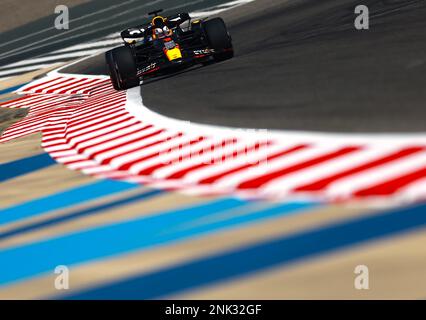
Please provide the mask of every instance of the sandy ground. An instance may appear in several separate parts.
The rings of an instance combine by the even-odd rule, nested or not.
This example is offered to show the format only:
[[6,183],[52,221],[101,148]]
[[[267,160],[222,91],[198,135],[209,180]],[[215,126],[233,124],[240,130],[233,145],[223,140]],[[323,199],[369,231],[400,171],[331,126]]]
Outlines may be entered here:
[[17,110],[7,109],[3,109],[1,110],[0,111],[0,134],[9,126],[23,117],[27,114],[27,110],[21,110],[23,109]]
[[[31,81],[35,77],[39,76],[48,72],[54,68],[58,68],[58,65],[55,65],[49,68],[38,70],[16,77],[0,81],[0,90],[2,90],[13,87],[18,86]],[[22,109],[18,110],[16,109],[0,108],[0,135],[4,130],[15,122],[22,118],[26,116],[28,110]],[[12,92],[8,92],[0,95],[0,103],[11,100],[20,96]]]

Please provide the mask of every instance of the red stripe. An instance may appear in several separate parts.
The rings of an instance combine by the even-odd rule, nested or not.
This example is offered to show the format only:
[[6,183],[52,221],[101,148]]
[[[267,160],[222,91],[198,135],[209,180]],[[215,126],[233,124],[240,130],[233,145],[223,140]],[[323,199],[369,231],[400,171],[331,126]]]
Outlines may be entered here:
[[119,97],[115,97],[110,99],[96,103],[87,107],[86,105],[82,106],[79,106],[75,111],[75,115],[80,118],[83,115],[88,114],[92,111],[104,110],[111,107],[114,107],[118,109],[124,109],[123,107],[124,103],[123,98]]
[[52,113],[53,113],[60,108],[62,109],[66,109],[73,112],[74,108],[73,106],[66,106],[61,102],[56,103],[58,104],[54,104],[41,108],[37,108],[37,110],[32,109],[35,107],[29,107],[31,108],[29,114],[28,112],[28,116],[36,116],[40,114],[47,113],[45,114]]
[[[78,113],[78,117],[76,112],[74,112],[74,116],[72,121],[77,121],[83,119],[84,119],[88,121],[94,117],[99,115],[100,113],[101,115],[112,110],[118,111],[116,105],[112,105],[108,107],[99,106],[101,107],[97,108],[95,108],[92,113],[91,110],[86,111],[83,113]],[[123,110],[125,109],[119,108],[119,110]]]
[[71,116],[70,112],[65,111],[57,114],[53,114],[42,116],[31,117],[30,119],[27,119],[20,121],[17,122],[8,128],[8,130],[12,129],[13,128],[18,128],[23,129],[29,126],[42,123],[45,122],[46,124],[50,121],[48,120],[53,120],[53,118],[62,117],[67,117]]
[[[103,145],[106,141],[101,141],[97,143],[90,144],[84,147],[81,148],[77,147],[81,144],[86,142],[86,141],[95,139],[103,136],[106,134],[100,134],[98,135],[90,138],[90,139],[76,143],[76,145],[75,146],[78,152],[83,152],[88,149],[91,148]],[[133,134],[140,133],[147,130],[148,129],[154,127],[151,125],[147,125],[141,128],[137,128],[131,131],[113,138],[108,141],[107,142],[110,142],[116,140],[121,139],[124,137],[129,136]],[[123,127],[123,128],[119,129],[119,130],[133,126],[137,124],[131,124],[133,125]],[[118,147],[115,144],[114,148]],[[112,131],[117,131],[117,129],[116,129]],[[128,144],[127,140],[125,143]]]
[[93,105],[94,105],[98,102],[103,101],[108,101],[108,100],[123,96],[120,91],[120,93],[117,93],[105,95],[101,95],[85,100],[81,105],[81,110],[86,110]]
[[375,196],[385,196],[390,195],[395,193],[402,188],[422,178],[426,177],[426,167],[415,171],[409,174],[405,175],[399,177],[382,183],[374,186],[357,191],[354,196],[358,197]]
[[[162,139],[144,145],[139,147],[134,148],[113,156],[105,159],[100,162],[100,164],[105,165],[110,163],[113,159],[118,158],[125,155],[130,154],[134,152],[140,151],[147,148],[164,142],[164,140]],[[136,140],[138,141],[142,141],[149,138],[156,136],[166,131],[162,129],[149,134],[139,139]],[[127,145],[128,144],[127,142],[121,144],[117,147],[113,147],[94,153],[95,156],[99,154],[107,152]],[[177,137],[181,135],[179,134],[176,135],[169,138],[172,139]]]
[[[199,138],[191,140],[187,142],[182,144],[182,143],[174,147],[169,148],[154,152],[143,157],[137,159],[133,161],[126,163],[119,167],[119,170],[126,170],[130,169],[130,167],[138,163],[154,158],[171,151],[180,149],[180,148],[192,145],[198,143],[204,139],[203,137],[199,137]],[[173,139],[169,139],[166,141],[170,141],[178,138],[179,137],[174,137]],[[164,143],[164,140],[161,142]]]
[[12,105],[17,104],[18,104],[24,100],[27,100],[31,98],[35,98],[32,96],[22,96],[22,97],[12,100],[4,102],[0,102],[0,107],[5,107],[5,108]]
[[[71,140],[81,136],[96,132],[98,132],[98,130],[101,130],[120,123],[125,121],[120,120],[116,120],[115,122],[105,125],[99,128],[94,129],[86,132],[79,133],[75,135],[71,136],[71,134],[75,132],[80,132],[77,130],[72,131],[68,130],[67,129],[66,134],[64,138],[66,138],[66,143],[69,144],[70,147],[73,147],[73,144],[70,144]],[[57,139],[55,138],[50,138],[52,139],[48,139],[44,142],[53,142]],[[50,147],[64,144],[62,143],[57,143],[59,144],[54,144],[50,145]]]
[[167,179],[178,179],[182,178],[190,172],[196,170],[215,165],[217,165],[217,161],[221,163],[226,162],[230,158],[234,158],[238,156],[241,152],[246,152],[258,151],[261,147],[269,145],[270,144],[266,142],[264,143],[257,143],[249,148],[245,147],[223,155],[214,159],[213,159],[211,163],[200,163],[178,171],[167,177]]
[[[233,174],[246,169],[257,166],[259,165],[256,163],[248,163],[250,164],[241,165],[237,167],[209,177],[201,180],[198,182],[201,184],[209,184],[214,182],[228,175]],[[268,155],[265,159],[265,161],[268,161],[299,151],[308,147],[308,145],[300,145],[281,151],[270,156]]]
[[120,108],[122,109],[123,104],[124,106],[125,98],[121,97],[113,97],[115,98],[108,99],[95,103],[92,104],[88,106],[86,105],[79,106],[77,110],[76,111],[76,115],[79,115],[84,114],[88,111],[92,110],[96,108],[96,110],[100,108],[106,108],[111,106],[115,104],[118,109]]
[[112,88],[111,85],[112,84],[105,84],[97,86],[96,85],[95,89],[91,89],[90,94],[89,96],[102,95],[118,93],[122,93],[124,92],[119,92]]
[[[79,137],[83,135],[87,135],[89,134],[99,132],[97,131],[102,130],[113,126],[121,123],[125,121],[119,120],[118,120],[114,122],[106,125],[99,128],[94,129],[86,132],[76,134],[76,135],[71,136],[70,132],[68,131],[66,132],[66,136],[63,137],[66,138],[68,142],[68,144],[71,140],[72,139]],[[46,142],[51,142],[55,141],[56,138],[52,138],[45,141]],[[138,123],[135,121],[130,124],[127,125],[132,125]],[[90,140],[90,138],[83,140],[84,141]],[[56,146],[56,144],[53,144],[49,146]],[[63,143],[59,143],[59,145],[61,144]],[[79,130],[75,131],[78,132],[78,131]]]
[[25,88],[24,92],[27,91],[29,91],[35,88],[46,85],[47,84],[62,78],[63,77],[57,77],[52,79],[51,79],[34,85],[29,87]]
[[[92,134],[93,133],[98,135],[96,136],[99,136],[98,132],[101,130],[108,129],[116,125],[118,125],[124,123],[124,127],[132,126],[140,123],[135,119],[130,117],[129,120],[123,120],[119,119],[113,122],[89,131],[83,132],[75,131],[76,134],[72,134],[75,132],[71,132],[69,135],[67,131],[67,138],[72,139],[88,135],[90,136],[89,137],[81,141],[84,142],[91,140],[93,138],[89,135]],[[111,131],[106,131],[109,132]]]
[[17,134],[18,134],[22,132],[27,131],[31,129],[35,126],[46,126],[50,125],[53,121],[63,121],[65,117],[59,117],[59,119],[52,119],[52,117],[48,117],[50,118],[46,120],[33,121],[30,123],[23,124],[19,123],[15,124],[7,129],[6,131],[9,135],[10,133]]
[[66,87],[68,88],[68,87],[79,83],[80,84],[86,80],[88,79],[84,78],[82,79],[73,79],[72,81],[65,83],[64,81],[64,84],[60,86],[53,89],[48,90],[47,93],[54,93],[52,92],[59,93],[56,91]]
[[345,177],[382,165],[424,150],[424,147],[414,147],[410,148],[404,149],[381,158],[364,164],[347,170],[324,178],[320,180],[299,187],[293,190],[297,192],[319,191],[325,189],[329,185],[334,182]]
[[79,111],[91,110],[90,109],[91,107],[100,105],[102,103],[107,102],[125,97],[126,96],[124,96],[120,94],[112,94],[108,95],[104,95],[89,99],[82,103],[79,107]]
[[[68,128],[70,129],[66,132],[69,134],[78,132],[95,126],[101,124],[106,121],[111,121],[121,117],[126,116],[126,114],[118,114],[120,115],[110,116],[106,119],[101,119],[90,124],[88,124],[79,128],[75,128],[73,129],[74,126]],[[133,118],[131,117],[133,116],[128,116],[123,119],[117,121],[126,121]],[[92,130],[99,130],[99,128],[95,128]],[[86,134],[86,132],[81,132],[81,134]],[[112,124],[106,124],[108,126]]]
[[49,89],[47,88],[52,88],[60,84],[68,83],[74,81],[74,78],[69,78],[59,83],[56,83],[45,88],[40,88],[35,90],[34,92],[39,93],[43,92],[43,91],[47,90],[46,93],[51,93],[51,90],[53,89]]
[[[81,148],[78,148],[79,145],[91,140],[104,136],[104,134],[99,134],[95,136],[90,136],[90,138],[78,142],[72,143],[71,144],[71,140],[75,138],[74,137],[70,138],[66,138],[64,142],[60,142],[56,144],[52,144],[47,147],[51,147],[60,146],[66,144],[67,144],[69,150],[77,149],[77,152],[83,152],[87,149],[105,143],[105,141],[102,141],[98,143],[94,143]],[[135,132],[143,131],[150,127],[151,126],[145,126],[145,127],[137,129],[131,132],[133,133],[137,133]],[[125,126],[122,126],[119,130],[136,125],[138,123],[132,123]],[[113,128],[109,131],[106,132],[108,133],[118,130]],[[123,135],[118,137],[114,138],[114,140],[122,137],[126,135]],[[49,140],[53,141],[58,139],[57,138],[52,138]],[[45,146],[47,142],[48,143],[47,139],[42,141],[45,143]],[[64,137],[60,139],[64,139],[66,137]],[[97,131],[96,129],[95,132]]]
[[108,88],[110,92],[116,92],[111,86],[109,78],[108,80],[100,81],[99,83],[95,85],[85,86],[76,90],[76,92],[81,91],[82,91],[81,94],[84,94],[93,93],[101,89],[101,86],[105,86],[105,88]]
[[[167,163],[159,163],[151,166],[143,170],[138,173],[140,175],[148,175],[157,170],[161,168],[166,167],[173,164],[177,162],[181,162],[184,160],[189,159],[193,156],[193,152],[187,152],[186,154],[182,155],[171,160]],[[178,175],[179,173],[184,171],[188,172],[191,171],[191,168],[195,168],[197,165],[192,166],[192,167],[185,169],[179,171],[167,178],[175,178],[174,175]],[[225,141],[219,144],[215,144],[218,148],[220,146],[223,147],[230,143],[228,142],[230,141],[225,142]],[[235,143],[237,139],[232,139],[231,142]],[[197,154],[203,154],[202,150],[201,152]],[[205,163],[201,164],[199,165],[205,165],[203,164]],[[203,140],[205,139],[204,137]]]
[[36,120],[34,119],[48,118],[56,115],[57,114],[61,114],[65,112],[71,113],[72,111],[69,110],[69,108],[63,108],[61,107],[56,109],[52,112],[52,110],[34,113],[29,113],[25,118],[20,121],[20,123],[26,123]]
[[103,82],[101,81],[98,82],[93,84],[94,83],[89,84],[85,85],[87,84],[81,86],[77,88],[72,89],[69,94],[81,94],[85,95],[87,94],[87,90],[93,91],[95,88],[99,88],[98,85]]
[[83,115],[87,114],[94,110],[104,109],[108,108],[112,106],[117,108],[118,109],[124,109],[122,108],[123,102],[123,98],[119,97],[116,97],[101,101],[88,106],[86,105],[81,105],[77,107],[75,111],[75,115],[79,117]]
[[113,98],[115,99],[110,99],[107,101],[103,101],[99,103],[94,104],[89,108],[83,107],[85,108],[80,108],[80,107],[74,112],[76,117],[74,122],[81,119],[84,116],[85,119],[88,119],[92,114],[94,115],[99,113],[99,111],[104,111],[106,112],[111,109],[121,110],[125,110],[123,107],[125,100],[124,98]]
[[18,105],[22,104],[23,101],[30,102],[35,103],[33,102],[38,102],[45,99],[43,97],[32,95],[26,95],[19,98],[12,100],[0,103],[0,106],[3,107],[9,107],[13,106],[17,109],[16,105]]
[[69,99],[65,98],[61,97],[63,98],[50,99],[52,100],[46,99],[45,103],[42,103],[35,106],[30,106],[30,112],[33,113],[37,113],[42,112],[46,110],[53,110],[55,106],[60,105],[70,107],[72,103],[77,106],[81,103],[81,99],[77,98],[72,99],[68,98]]
[[[81,83],[70,87],[66,89],[62,90],[56,93],[61,94],[63,94],[67,92],[68,91],[72,90],[76,88],[82,87],[83,88],[87,86],[85,85],[93,85],[93,83],[98,81],[98,79],[93,79],[89,81],[82,84]],[[85,80],[87,80],[86,78]]]
[[78,119],[70,121],[69,126],[71,127],[75,127],[80,125],[83,124],[100,119],[108,119],[109,116],[114,115],[122,115],[129,114],[123,109],[118,109],[114,107],[114,105],[111,106],[115,108],[104,110],[99,111],[101,112],[97,112],[92,115],[81,118],[83,119]]
[[360,147],[345,147],[334,152],[323,155],[282,169],[263,175],[259,177],[248,180],[238,185],[237,189],[249,189],[258,188],[272,180],[309,167],[340,157],[356,151],[360,150]]
[[[102,164],[106,163],[110,163],[112,160],[120,157],[124,155],[130,154],[136,152],[164,143],[164,140],[169,140],[167,141],[173,140],[183,135],[180,133],[173,136],[171,136],[165,139],[158,140],[140,147],[134,149],[130,151],[123,152],[122,154],[111,157],[107,159],[105,159],[101,162]],[[139,158],[131,162],[122,165],[117,169],[122,171],[124,170],[128,170],[125,168],[129,168],[133,163],[140,161],[140,159],[144,159],[143,158]]]

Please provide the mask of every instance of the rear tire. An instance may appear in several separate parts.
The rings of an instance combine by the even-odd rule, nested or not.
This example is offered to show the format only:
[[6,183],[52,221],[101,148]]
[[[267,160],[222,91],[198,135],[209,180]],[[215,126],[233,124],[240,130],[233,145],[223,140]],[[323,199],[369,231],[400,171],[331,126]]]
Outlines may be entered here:
[[125,90],[134,87],[138,86],[140,82],[137,76],[137,71],[136,64],[132,52],[130,48],[126,46],[122,46],[113,49],[106,52],[105,56],[109,71],[112,84],[115,90]]
[[234,54],[231,37],[224,22],[222,18],[214,18],[203,23],[203,28],[207,38],[210,47],[215,50],[214,55],[215,61],[223,61],[232,58]]
[[110,50],[105,53],[105,56],[111,81],[111,82],[115,90],[121,90],[120,87],[117,74],[114,66],[115,64],[112,57],[112,51]]

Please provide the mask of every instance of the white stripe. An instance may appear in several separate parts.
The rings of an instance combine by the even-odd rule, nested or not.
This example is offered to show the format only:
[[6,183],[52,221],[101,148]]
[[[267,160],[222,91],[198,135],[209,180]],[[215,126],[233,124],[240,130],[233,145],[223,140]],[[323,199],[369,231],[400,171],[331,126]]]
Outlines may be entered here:
[[10,134],[18,134],[22,133],[26,131],[34,130],[35,126],[36,127],[42,126],[41,127],[47,126],[53,122],[51,121],[55,121],[55,120],[63,122],[65,121],[63,116],[57,117],[52,116],[48,119],[47,119],[40,121],[35,121],[31,123],[28,123],[24,125],[20,125],[13,127],[10,128],[6,130],[4,135],[6,136]]
[[129,144],[127,144],[123,146],[109,151],[103,152],[96,156],[97,161],[102,161],[109,158],[120,155],[120,154],[128,152],[135,149],[141,148],[155,142],[163,140],[170,136],[171,134],[172,133],[166,131],[161,133],[160,133],[148,138]]
[[[123,121],[127,118],[130,117],[126,114],[123,115],[115,119],[112,119],[107,121],[106,122],[107,118],[103,119],[106,120],[94,126],[90,126],[87,128],[78,130],[72,133],[67,133],[67,138],[71,138],[77,136],[81,134],[87,133],[90,131],[98,129],[104,126],[107,126],[115,122]],[[67,131],[74,131],[74,127],[69,127],[68,126]],[[78,126],[81,127],[84,125],[88,125],[86,123]]]
[[190,172],[184,176],[185,183],[195,183],[199,181],[204,179],[247,164],[255,164],[259,162],[264,161],[267,157],[277,153],[288,149],[295,146],[288,144],[282,144],[278,145],[266,146],[261,148],[256,152],[252,152],[248,153],[236,158],[228,160],[224,162],[219,166],[210,166]]
[[[84,50],[89,48],[100,47],[111,47],[111,45],[122,43],[123,41],[120,36],[118,39],[116,34],[113,39],[108,39],[102,38],[102,39],[98,41],[85,43],[77,45],[72,46],[52,52],[53,53],[62,53],[70,51]],[[101,49],[103,48],[98,48]]]
[[18,134],[10,134],[12,135],[4,134],[2,137],[2,139],[7,139],[9,140],[15,138],[26,136],[26,135],[39,132],[42,128],[57,128],[55,127],[62,128],[64,123],[50,124],[51,123],[39,125],[35,126],[29,130],[25,130],[21,132]]
[[[71,150],[55,151],[49,151],[50,156],[54,157],[55,158],[60,158],[65,157],[74,156],[78,154],[76,150],[72,149]],[[47,151],[46,148],[45,151]]]
[[[127,124],[124,126],[120,126],[124,129],[114,128],[115,131],[100,138],[88,140],[78,146],[81,148],[88,148],[87,151],[89,153],[95,153],[119,145],[128,141],[142,137],[152,133],[159,130],[153,127],[149,128],[143,130],[144,125],[138,123],[134,123],[132,119],[133,124]],[[103,141],[106,141],[100,145],[92,147],[91,146]],[[128,133],[138,129],[142,130],[131,134]],[[123,138],[122,135],[126,135]]]
[[[175,138],[171,140],[165,140],[158,144],[149,147],[142,150],[132,152],[128,154],[114,158],[110,163],[111,167],[115,168],[125,164],[139,159],[157,152],[161,152],[167,149],[180,144],[184,143],[192,138],[188,136],[183,136],[181,137]],[[131,167],[129,172],[134,173]],[[156,140],[159,141],[159,139]]]
[[216,183],[217,187],[224,188],[234,187],[245,181],[262,176],[271,172],[290,166],[295,165],[301,162],[336,151],[342,147],[337,145],[332,146],[328,145],[317,145],[309,148],[294,152],[286,156],[271,160],[260,164],[243,171],[228,175],[220,179]]
[[75,52],[64,54],[60,54],[48,56],[42,56],[44,57],[23,60],[7,65],[4,66],[0,69],[12,67],[26,66],[26,65],[38,63],[52,61],[54,62],[66,60],[69,58],[81,57],[90,55],[95,54],[101,50],[95,49],[97,50],[91,50]]
[[[70,84],[70,89],[64,88],[59,91],[68,90],[63,93],[64,94],[68,94],[72,93],[73,90],[76,90],[81,87],[89,84],[94,79],[84,79],[79,82],[80,83],[75,83],[71,85]],[[71,87],[76,87],[73,89],[71,89]],[[95,81],[94,83],[96,83]]]
[[48,93],[46,92],[50,91],[50,93],[55,93],[55,90],[58,90],[60,87],[60,90],[64,90],[69,86],[75,85],[76,83],[76,81],[80,81],[83,79],[79,79],[69,78],[72,80],[68,81],[64,81],[48,86],[41,90],[41,93]]
[[1,105],[1,107],[14,108],[29,107],[28,105],[29,103],[33,104],[31,106],[37,105],[42,103],[46,103],[46,101],[51,101],[59,98],[56,98],[58,97],[52,98],[54,97],[48,98],[41,96],[29,96],[22,100],[16,102],[13,100],[4,104]]
[[282,196],[286,195],[293,189],[299,186],[314,182],[331,175],[339,173],[358,166],[363,165],[391,154],[398,151],[399,149],[392,146],[385,146],[381,148],[376,148],[357,151],[339,157],[303,170],[292,173],[283,177],[279,177],[269,182],[262,187],[261,194],[267,196],[270,194]]
[[[132,168],[132,172],[139,172],[153,165],[160,164],[166,164],[167,166],[154,172],[153,177],[156,178],[161,178],[161,172],[167,168],[170,170],[174,170],[171,168],[178,168],[182,163],[186,163],[191,160],[184,157],[191,153],[196,153],[206,149],[212,145],[220,142],[220,139],[214,140],[208,138],[204,140],[191,145],[179,147],[177,150],[167,150],[162,154],[157,157],[148,160],[143,162],[136,165]],[[182,156],[185,158],[181,161],[171,163],[171,161]],[[154,174],[159,171],[159,175]]]
[[333,197],[348,197],[360,190],[385,182],[397,177],[404,175],[426,166],[426,152],[421,152],[379,167],[370,169],[350,177],[347,177],[332,184],[327,190],[327,194]]
[[[101,116],[98,118],[94,119],[90,121],[84,122],[78,125],[74,125],[72,124],[67,128],[71,131],[79,131],[74,133],[75,135],[75,133],[79,134],[87,132],[88,130],[91,131],[96,129],[107,125],[114,121],[118,121],[129,117],[128,113],[122,110],[117,110],[117,111],[113,113],[106,116]],[[94,124],[93,125],[95,126],[90,127],[90,125]],[[112,118],[117,117],[117,120]],[[84,128],[88,126],[90,128]]]
[[[133,119],[128,120],[128,121],[114,125],[105,129],[100,130],[96,132],[95,136],[102,135],[101,137],[90,139],[91,135],[92,137],[94,133],[90,133],[73,138],[69,140],[69,146],[72,147],[78,143],[78,148],[85,148],[102,141],[107,141],[109,142],[97,147],[107,149],[106,144],[114,142],[107,139],[113,139],[114,135],[118,136],[122,130],[128,131],[139,124]],[[126,129],[120,129],[124,127]],[[110,132],[114,130],[114,132],[110,133]],[[111,134],[104,134],[105,133],[109,133]]]
[[[75,115],[79,115],[74,117],[73,118],[73,123],[77,122],[83,119],[87,120],[102,116],[109,112],[113,110],[118,111],[122,109],[118,107],[121,102],[123,98],[119,98],[113,97],[112,98],[98,103],[91,106],[93,108],[86,108],[85,106],[84,110],[78,111],[75,112]],[[103,107],[107,105],[110,105],[107,107]],[[116,104],[117,102],[118,106]]]
[[[25,67],[21,67],[3,71],[0,71],[0,76],[7,75],[16,74],[31,71],[49,67],[53,65],[51,64],[40,64],[38,65],[29,66]],[[59,62],[57,63],[61,63],[63,62]]]
[[197,18],[201,18],[210,16],[218,14],[218,13],[233,9],[242,5],[255,1],[256,0],[236,0],[238,1],[234,1],[216,6],[202,10],[203,11],[195,11],[191,13],[191,17]]
[[411,202],[415,201],[426,200],[426,177],[416,181],[409,185],[405,187],[401,190],[401,194],[404,194],[408,201]]
[[103,110],[101,109],[96,110],[92,113],[91,114],[90,110],[85,113],[80,115],[76,119],[74,116],[70,125],[73,126],[78,122],[84,121],[87,122],[91,120],[94,120],[98,118],[103,116],[107,116],[109,114],[113,114],[121,110],[113,103],[115,102],[110,102],[113,104]]
[[[222,138],[213,140],[207,139],[207,141],[201,145],[197,144],[189,150],[194,153],[190,159],[186,159],[155,171],[153,174],[154,177],[158,179],[162,179],[174,173],[186,168],[196,165],[206,163],[210,163],[216,158],[245,146],[247,146],[247,141],[240,141],[233,144],[223,146],[216,147],[212,152],[210,149],[211,146],[221,143],[223,140]],[[196,154],[200,151],[205,149],[202,155]],[[214,166],[219,166],[222,164],[218,161]],[[165,161],[168,160],[166,157]]]
[[[62,77],[60,77],[56,79],[55,80],[47,78],[43,78],[38,81],[30,83],[24,87],[20,88],[18,92],[35,92],[35,91],[40,89],[41,90],[49,87],[54,85],[63,83],[68,78]],[[34,87],[30,90],[26,88],[31,88],[29,87]],[[45,83],[43,83],[49,81],[52,80],[51,82]]]
[[61,160],[58,161],[65,164],[72,170],[81,170],[82,168],[91,166],[96,165],[96,163],[92,161],[88,160],[82,160],[82,161],[71,164],[67,164],[66,162],[62,162]]
[[[76,92],[77,92],[83,88],[85,86],[91,81],[93,81],[93,79],[90,79],[89,77],[89,79],[77,87],[70,89],[65,92],[65,94],[70,94]],[[94,81],[91,85],[96,86],[100,83],[104,81],[103,79],[99,79],[98,81]]]
[[122,172],[112,171],[110,167],[108,166],[94,166],[96,167],[92,167],[85,169],[83,169],[82,172],[89,175],[96,174],[108,173],[110,174],[109,177],[115,177],[124,176],[128,174],[126,172]]

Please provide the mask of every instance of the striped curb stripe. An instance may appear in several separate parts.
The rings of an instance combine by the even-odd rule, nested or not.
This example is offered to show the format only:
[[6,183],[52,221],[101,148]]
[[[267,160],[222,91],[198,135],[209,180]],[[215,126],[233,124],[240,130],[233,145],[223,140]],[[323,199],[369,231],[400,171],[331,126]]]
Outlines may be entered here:
[[0,139],[4,142],[40,131],[43,133],[42,146],[57,162],[65,164],[68,168],[101,178],[109,178],[147,184],[155,187],[195,194],[237,194],[243,197],[287,200],[346,201],[356,199],[365,199],[383,202],[392,199],[405,202],[426,199],[426,140],[420,137],[395,140],[391,138],[337,139],[292,139],[285,132],[272,134],[257,132],[250,134],[236,130],[204,129],[203,125],[196,130],[179,122],[150,115],[141,103],[136,107],[130,107],[132,100],[128,93],[115,91],[106,77],[63,75],[57,73],[24,86],[20,91],[28,95],[1,105],[2,107],[17,108],[31,107],[27,117],[8,128]]

